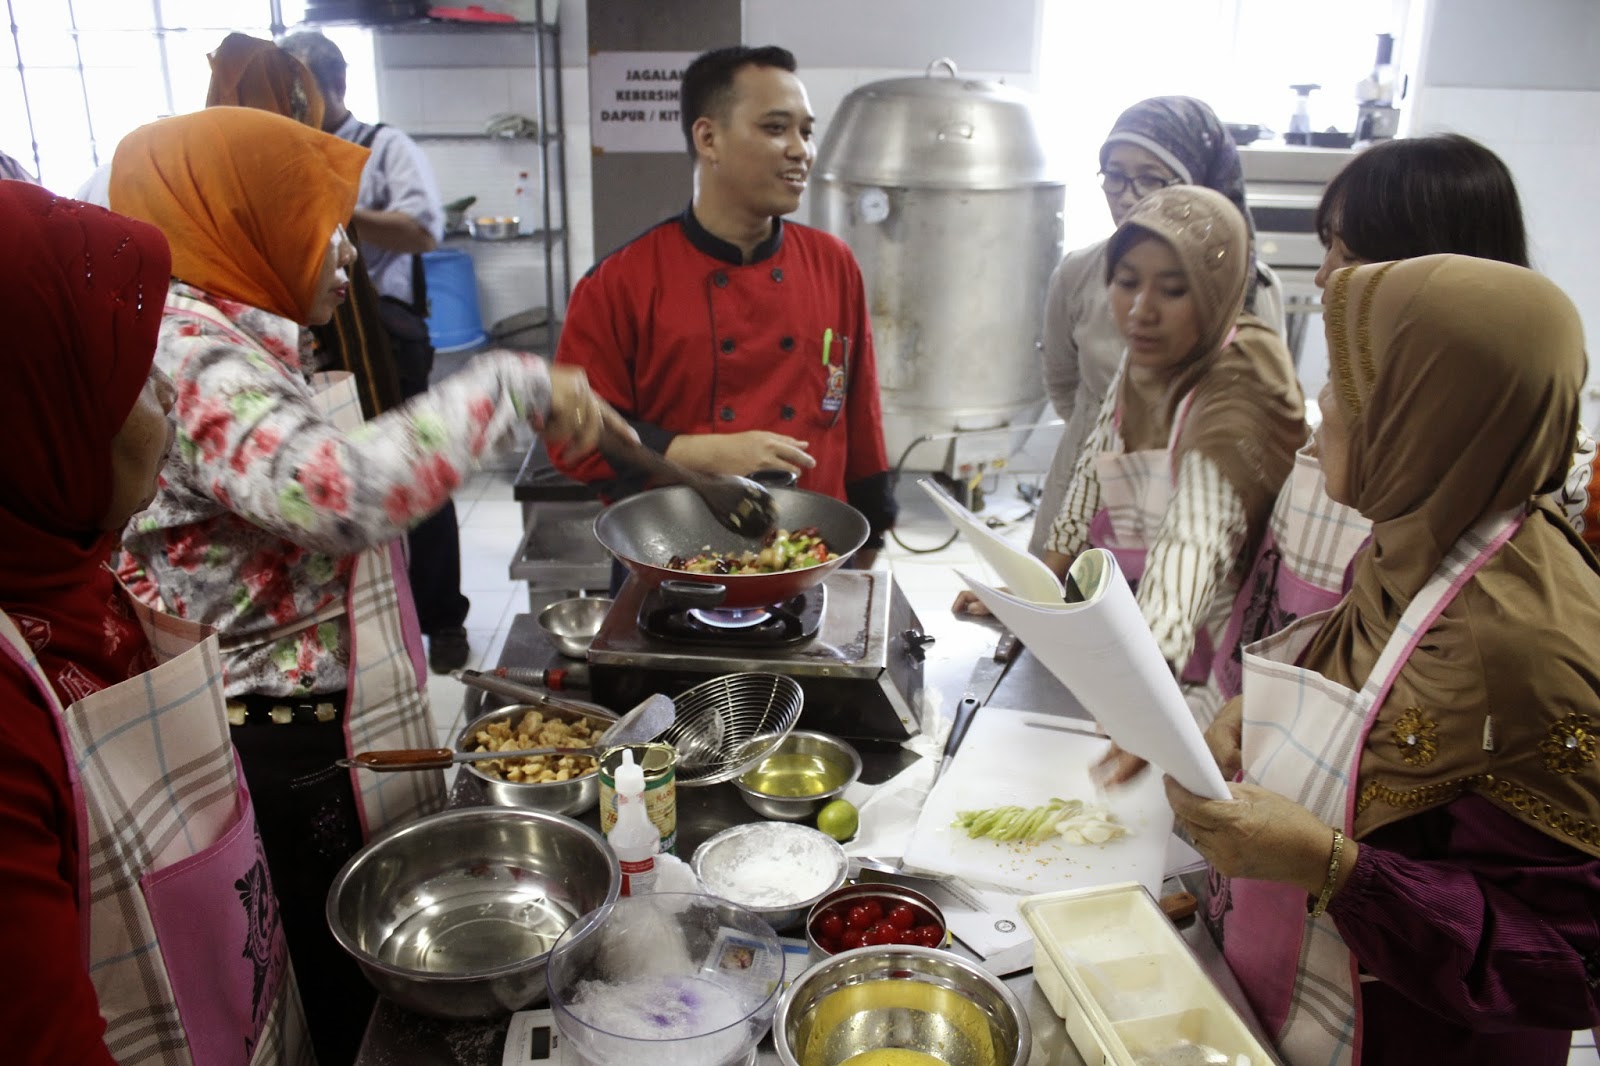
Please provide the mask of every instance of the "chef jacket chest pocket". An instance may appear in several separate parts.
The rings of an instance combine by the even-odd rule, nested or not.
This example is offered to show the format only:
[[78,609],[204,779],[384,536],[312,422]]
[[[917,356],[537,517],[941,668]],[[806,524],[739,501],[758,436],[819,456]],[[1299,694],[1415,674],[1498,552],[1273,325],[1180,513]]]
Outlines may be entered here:
[[780,415],[785,425],[830,428],[842,419],[848,400],[852,339],[831,332],[821,337],[813,337],[797,343],[787,356],[799,360],[792,380],[798,378],[800,385],[791,395],[780,398]]

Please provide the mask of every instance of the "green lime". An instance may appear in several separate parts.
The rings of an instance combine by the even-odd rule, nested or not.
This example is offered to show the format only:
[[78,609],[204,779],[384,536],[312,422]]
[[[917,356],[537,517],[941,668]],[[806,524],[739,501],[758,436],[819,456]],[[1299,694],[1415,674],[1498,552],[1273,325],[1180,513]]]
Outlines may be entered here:
[[839,798],[828,803],[819,810],[816,821],[817,829],[838,841],[847,841],[855,835],[859,826],[859,815],[856,807],[847,801]]

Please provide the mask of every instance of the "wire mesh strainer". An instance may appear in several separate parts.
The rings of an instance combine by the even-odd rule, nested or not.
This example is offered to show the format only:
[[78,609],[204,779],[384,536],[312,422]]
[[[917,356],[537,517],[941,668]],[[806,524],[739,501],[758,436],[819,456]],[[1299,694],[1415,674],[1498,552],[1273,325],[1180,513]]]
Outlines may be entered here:
[[731,780],[766,755],[795,727],[804,702],[799,685],[787,676],[763,673],[739,673],[702,682],[674,698],[677,709],[675,723],[654,738],[677,749],[676,783],[680,786],[708,785]]

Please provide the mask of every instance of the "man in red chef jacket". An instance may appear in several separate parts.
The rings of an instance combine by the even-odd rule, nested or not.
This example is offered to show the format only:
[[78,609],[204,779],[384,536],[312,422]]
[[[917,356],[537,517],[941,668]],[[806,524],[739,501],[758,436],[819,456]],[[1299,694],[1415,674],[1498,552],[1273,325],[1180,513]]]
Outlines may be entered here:
[[[813,115],[792,54],[779,47],[715,49],[696,58],[683,74],[681,119],[695,168],[692,204],[602,259],[574,288],[555,361],[583,367],[594,390],[630,420],[646,445],[691,468],[743,476],[762,469],[794,472],[799,486],[846,500],[866,516],[873,532],[856,565],[869,566],[897,514],[883,438],[877,376],[862,276],[849,247],[833,235],[781,219],[798,208],[815,155]],[[644,487],[643,472],[611,466],[598,452],[578,460],[553,451],[557,467],[614,500]]]

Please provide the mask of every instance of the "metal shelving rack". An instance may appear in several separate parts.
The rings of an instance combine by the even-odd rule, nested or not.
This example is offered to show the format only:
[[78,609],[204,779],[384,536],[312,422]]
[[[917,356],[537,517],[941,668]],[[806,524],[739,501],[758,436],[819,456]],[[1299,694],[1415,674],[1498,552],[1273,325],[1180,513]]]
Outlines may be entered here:
[[[553,356],[560,330],[557,293],[564,302],[571,289],[572,279],[567,172],[567,145],[561,72],[560,27],[546,16],[560,0],[536,0],[537,22],[472,22],[432,18],[359,23],[366,28],[387,34],[404,33],[498,34],[513,33],[534,34],[538,135],[534,137],[504,137],[483,133],[443,133],[406,131],[416,141],[503,141],[536,145],[539,152],[539,183],[543,225],[530,234],[505,239],[504,243],[538,241],[543,251],[547,316],[545,328],[549,354]],[[316,24],[356,24],[351,20],[323,20]]]

